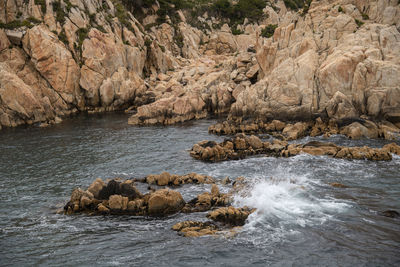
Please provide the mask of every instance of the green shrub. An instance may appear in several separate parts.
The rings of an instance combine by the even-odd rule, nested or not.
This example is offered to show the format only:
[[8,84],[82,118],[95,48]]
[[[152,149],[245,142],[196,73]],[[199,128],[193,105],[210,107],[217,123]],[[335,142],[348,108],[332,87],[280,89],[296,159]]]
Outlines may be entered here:
[[232,27],[231,30],[233,35],[239,35],[244,33],[242,30],[238,29],[236,28],[238,27]]
[[65,5],[66,3],[66,8],[69,13],[72,7],[76,7],[76,5],[74,5],[68,0],[64,0]]
[[62,30],[58,36],[59,40],[63,42],[64,44],[68,46],[69,42],[66,35],[64,30]]
[[357,19],[355,19],[355,22],[359,28],[360,27],[365,23]]
[[338,8],[338,12],[344,13],[344,11],[342,7],[340,5]]
[[52,3],[53,10],[56,14],[56,21],[60,23],[62,26],[65,22],[65,17],[66,15],[61,5],[61,3],[60,1],[56,1]]
[[31,28],[35,25],[33,25],[27,20],[21,21],[15,20],[8,23],[4,23],[0,22],[0,28],[7,29],[14,29],[22,27],[26,27]]
[[36,0],[34,1],[35,5],[39,5],[41,6],[41,10],[43,14],[45,14],[47,10],[46,5],[46,1],[44,0]]
[[41,20],[37,19],[33,17],[28,17],[27,20],[28,21],[31,23],[37,24],[41,23]]
[[263,30],[262,28],[261,35],[262,37],[269,38],[273,36],[275,31],[278,26],[279,25],[274,24],[271,24],[267,25]]
[[97,25],[96,28],[97,29],[102,32],[104,33],[108,33],[107,32],[104,28],[103,26],[99,25]]
[[93,14],[89,14],[89,20],[91,25],[95,25],[96,23],[96,14],[92,13]]
[[149,38],[146,38],[144,42],[144,45],[149,48],[151,46],[152,42]]
[[369,16],[365,13],[360,14],[362,15],[362,19],[364,20],[368,20],[369,18]]
[[78,37],[78,47],[81,49],[83,43],[86,38],[87,38],[89,31],[87,28],[79,28],[76,33],[77,33]]
[[285,3],[286,8],[288,8],[295,11],[299,10],[301,8],[305,8],[303,7],[307,5],[309,6],[311,2],[312,1],[306,0],[284,0],[284,5]]

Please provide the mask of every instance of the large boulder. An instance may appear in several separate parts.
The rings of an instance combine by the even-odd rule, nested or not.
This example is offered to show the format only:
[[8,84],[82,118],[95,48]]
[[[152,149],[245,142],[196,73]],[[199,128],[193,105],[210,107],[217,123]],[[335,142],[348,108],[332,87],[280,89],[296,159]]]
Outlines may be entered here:
[[185,202],[182,197],[182,196],[179,192],[167,189],[161,189],[151,194],[148,201],[148,211],[149,215],[154,216],[163,216],[171,214],[178,212],[182,209],[185,204]]

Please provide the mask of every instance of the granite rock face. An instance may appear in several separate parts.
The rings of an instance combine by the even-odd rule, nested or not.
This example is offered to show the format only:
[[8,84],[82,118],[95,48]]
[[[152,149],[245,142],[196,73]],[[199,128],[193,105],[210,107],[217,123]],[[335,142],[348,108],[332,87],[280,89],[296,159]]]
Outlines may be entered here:
[[[148,15],[140,22],[117,1],[50,1],[42,3],[13,1],[0,1],[0,19],[6,29],[0,29],[0,66],[2,72],[12,76],[11,85],[1,82],[0,126],[7,127],[28,123],[53,123],[70,114],[82,111],[97,112],[126,109],[133,114],[128,123],[136,125],[169,124],[206,117],[211,114],[228,113],[230,118],[254,118],[268,120],[279,119],[285,121],[311,120],[317,116],[334,120],[345,120],[366,117],[370,120],[387,121],[386,136],[395,136],[400,124],[400,32],[400,7],[395,0],[366,0],[313,1],[305,15],[285,8],[282,0],[276,3],[277,9],[265,7],[266,19],[258,24],[244,24],[238,26],[244,34],[233,35],[229,27],[224,24],[220,29],[214,28],[212,19],[205,16],[197,18],[211,27],[206,30],[200,30],[188,24],[183,11],[179,13],[179,22],[156,25],[156,10],[149,9]],[[262,29],[269,24],[276,24],[277,28],[271,38],[260,37]],[[350,135],[366,135],[365,130],[347,131]],[[12,86],[19,89],[11,98],[10,91]],[[22,101],[21,95],[29,95],[30,101]],[[14,26],[17,20],[20,26]]]

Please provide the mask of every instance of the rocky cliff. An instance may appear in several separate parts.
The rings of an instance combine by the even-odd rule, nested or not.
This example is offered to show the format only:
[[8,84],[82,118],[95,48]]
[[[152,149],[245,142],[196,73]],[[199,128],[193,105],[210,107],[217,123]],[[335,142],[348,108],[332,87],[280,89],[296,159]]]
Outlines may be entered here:
[[229,27],[225,20],[211,15],[205,11],[195,18],[187,9],[177,10],[177,17],[167,16],[160,20],[160,4],[156,1],[145,7],[132,7],[117,0],[0,0],[0,128],[35,123],[47,124],[60,121],[64,117],[81,111],[96,112],[128,109],[133,114],[128,122],[132,124],[167,124],[228,112],[231,118],[251,117],[264,119],[307,120],[317,116],[340,120],[367,117],[371,119],[388,120],[398,126],[400,121],[400,6],[397,0],[325,0],[308,2],[302,10],[292,10],[286,1],[268,1],[258,22],[246,19],[239,24]]

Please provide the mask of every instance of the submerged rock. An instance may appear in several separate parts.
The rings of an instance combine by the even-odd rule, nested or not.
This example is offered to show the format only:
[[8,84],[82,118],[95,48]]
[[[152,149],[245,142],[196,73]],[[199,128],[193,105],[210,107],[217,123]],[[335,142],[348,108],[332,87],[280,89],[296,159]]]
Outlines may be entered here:
[[215,223],[211,222],[186,221],[175,224],[175,225],[172,226],[172,230],[176,231],[182,235],[186,237],[198,237],[206,235],[213,235],[217,234],[220,229]]
[[380,215],[387,217],[394,218],[398,218],[400,217],[400,213],[394,210],[387,210],[380,213]]

